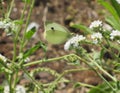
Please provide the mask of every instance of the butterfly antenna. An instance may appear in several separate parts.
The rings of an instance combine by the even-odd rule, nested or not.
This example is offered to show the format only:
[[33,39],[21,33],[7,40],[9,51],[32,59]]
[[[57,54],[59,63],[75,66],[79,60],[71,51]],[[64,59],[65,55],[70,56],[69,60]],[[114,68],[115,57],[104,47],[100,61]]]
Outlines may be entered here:
[[48,4],[47,4],[44,10],[43,15],[42,21],[43,21],[45,27],[45,25],[46,20],[48,9]]

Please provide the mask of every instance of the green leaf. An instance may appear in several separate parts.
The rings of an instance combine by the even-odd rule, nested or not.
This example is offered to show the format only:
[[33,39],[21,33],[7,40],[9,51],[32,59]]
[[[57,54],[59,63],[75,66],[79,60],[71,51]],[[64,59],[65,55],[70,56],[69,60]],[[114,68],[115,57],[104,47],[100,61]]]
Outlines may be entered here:
[[116,10],[119,17],[120,17],[120,4],[118,4],[116,0],[110,0],[112,5],[115,9]]
[[119,20],[119,16],[118,16],[117,12],[112,5],[109,5],[111,4],[104,0],[98,0],[100,4],[104,6],[113,16],[115,19],[115,20]]
[[30,4],[30,1],[32,0],[23,0],[21,1],[26,2]]
[[15,22],[14,20],[15,24],[22,25],[23,24],[23,20],[15,20]]
[[0,86],[0,93],[4,93],[4,87],[2,86]]
[[24,53],[23,58],[27,58],[28,57],[32,54],[36,52],[39,48],[41,48],[45,51],[46,51],[46,47],[42,42],[38,42],[37,44],[28,50]]
[[109,82],[115,89],[115,91],[112,90],[114,89],[112,89],[105,83],[99,85],[90,89],[91,90],[87,93],[120,93],[120,91],[118,87],[115,86],[119,85],[117,83],[119,82],[114,83],[116,82]]
[[107,16],[105,20],[115,29],[120,30],[120,24],[113,16],[109,16],[108,18]]
[[71,27],[82,30],[82,32],[83,30],[85,34],[89,34],[93,32],[87,27],[81,24],[75,24],[71,26]]
[[33,27],[31,30],[27,31],[25,35],[26,39],[29,39],[27,40],[31,39],[32,35],[33,36],[36,31],[36,27]]
[[104,48],[100,51],[100,59],[101,61],[106,51]]

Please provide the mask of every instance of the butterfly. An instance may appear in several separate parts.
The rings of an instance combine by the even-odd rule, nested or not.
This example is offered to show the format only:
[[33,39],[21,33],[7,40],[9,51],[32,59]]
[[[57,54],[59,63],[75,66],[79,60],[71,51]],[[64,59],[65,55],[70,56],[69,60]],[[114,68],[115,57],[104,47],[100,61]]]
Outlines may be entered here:
[[70,39],[71,35],[71,34],[69,30],[65,27],[57,23],[53,22],[46,22],[44,28],[45,26],[45,29],[44,36],[48,43],[55,44],[61,44],[68,40],[69,37]]

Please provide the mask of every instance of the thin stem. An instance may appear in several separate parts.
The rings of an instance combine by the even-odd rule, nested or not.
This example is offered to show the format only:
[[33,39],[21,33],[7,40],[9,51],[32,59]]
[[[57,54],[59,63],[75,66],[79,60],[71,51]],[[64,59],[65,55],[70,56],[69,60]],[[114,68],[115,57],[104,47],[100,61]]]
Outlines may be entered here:
[[115,82],[117,81],[115,77],[112,76],[100,66],[97,64],[98,63],[90,59],[92,63],[93,63],[105,74],[109,77]]
[[96,72],[100,78],[104,80],[107,85],[113,90],[115,90],[111,84],[99,73],[96,71]]
[[102,92],[103,93],[107,91],[105,91],[100,88],[89,84],[78,82],[76,83],[79,84],[81,86],[90,88],[94,88]]
[[28,72],[27,73],[26,69],[22,68],[22,69],[26,74],[33,82],[36,87],[41,90],[44,91],[41,83],[40,82],[38,83],[34,78],[30,76]]
[[[20,25],[19,24],[18,31],[16,33],[14,40],[13,38],[14,42],[14,47],[13,51],[14,49],[13,61],[17,60],[16,59],[16,51],[17,43],[19,36],[20,30],[22,26]],[[25,10],[26,10],[27,5],[27,1],[26,0],[23,10],[23,12],[20,19],[21,21],[23,19]]]
[[17,42],[16,38],[13,37],[14,44],[13,49],[14,54],[13,52],[13,58],[12,62],[15,62],[16,58],[16,52]]
[[13,79],[12,81],[13,77],[13,74],[10,74],[9,77],[9,85],[10,93],[13,93],[12,83]]
[[67,55],[55,58],[46,59],[35,61],[22,65],[25,67],[37,64],[40,64],[46,62],[50,62],[54,61],[61,60],[68,57],[73,55],[74,54],[71,54]]
[[22,52],[22,50],[25,45],[24,42],[25,44],[25,38],[27,27],[29,23],[30,17],[32,13],[32,11],[34,4],[35,0],[32,0],[32,3],[31,4],[29,13],[27,19],[24,31],[22,41],[20,48],[20,52]]
[[4,17],[4,9],[3,4],[3,0],[0,0],[0,10],[1,8],[3,19]]
[[[23,11],[20,18],[20,21],[23,20],[25,9],[26,11],[27,5],[27,1],[26,1],[24,6]],[[15,40],[17,41],[18,40],[20,31],[22,27],[22,25],[19,25],[18,30],[16,33]]]
[[72,69],[64,71],[54,82],[55,83],[51,83],[53,84],[49,87],[48,91],[50,92],[54,89],[56,85],[62,77],[66,74],[73,72],[82,71],[87,70],[91,70],[87,68],[82,68],[80,69]]
[[18,71],[16,71],[16,73],[14,75],[13,87],[14,88],[15,88],[18,80]]
[[12,11],[12,9],[14,5],[14,0],[12,0],[10,6],[9,10],[6,16],[6,18],[9,18]]

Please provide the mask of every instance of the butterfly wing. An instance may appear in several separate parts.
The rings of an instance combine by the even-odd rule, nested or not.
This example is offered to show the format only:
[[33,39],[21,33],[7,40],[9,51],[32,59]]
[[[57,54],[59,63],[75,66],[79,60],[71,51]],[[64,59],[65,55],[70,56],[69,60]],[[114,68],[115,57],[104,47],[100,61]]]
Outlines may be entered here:
[[56,23],[49,23],[45,26],[45,30],[46,34],[45,32],[45,37],[48,42],[52,44],[59,44],[63,43],[67,40],[70,35],[70,33],[67,28],[66,28],[63,26]]

